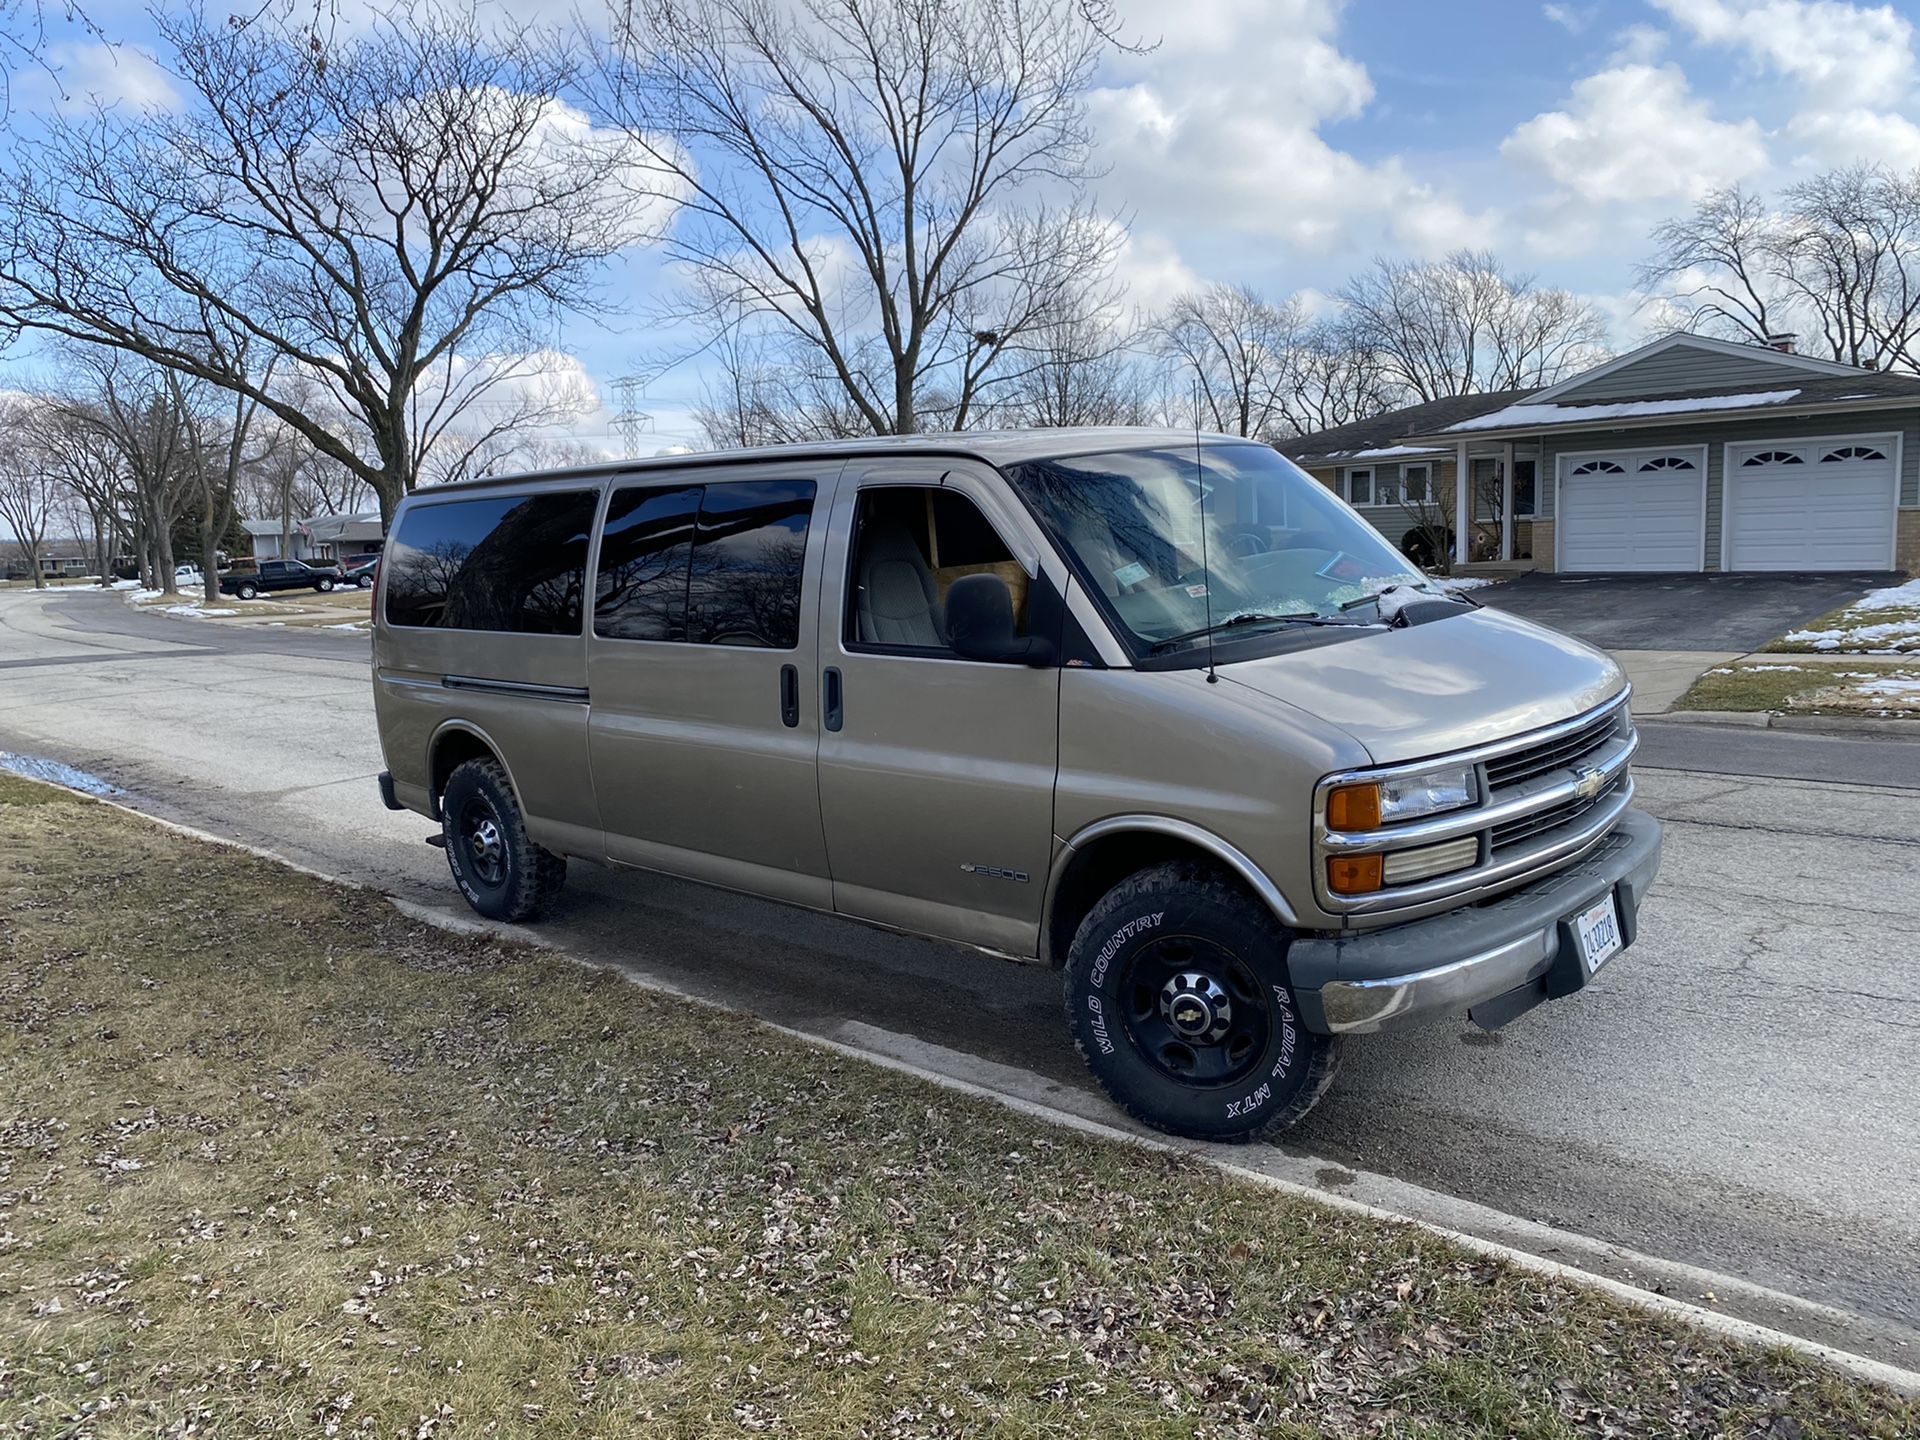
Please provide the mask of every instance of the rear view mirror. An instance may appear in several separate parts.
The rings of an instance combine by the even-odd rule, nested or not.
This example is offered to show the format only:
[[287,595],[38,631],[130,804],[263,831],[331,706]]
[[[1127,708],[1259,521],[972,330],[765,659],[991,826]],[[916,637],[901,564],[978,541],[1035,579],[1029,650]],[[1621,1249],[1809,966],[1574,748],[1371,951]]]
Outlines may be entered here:
[[946,597],[945,618],[949,645],[955,654],[966,659],[999,663],[1017,663],[1039,668],[1053,665],[1056,648],[1044,638],[1016,635],[1010,588],[1000,576],[983,572],[954,580]]

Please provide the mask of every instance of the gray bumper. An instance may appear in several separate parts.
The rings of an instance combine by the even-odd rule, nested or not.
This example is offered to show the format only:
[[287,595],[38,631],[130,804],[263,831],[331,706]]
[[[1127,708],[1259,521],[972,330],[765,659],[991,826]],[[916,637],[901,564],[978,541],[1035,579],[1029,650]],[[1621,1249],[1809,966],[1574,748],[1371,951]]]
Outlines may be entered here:
[[1570,993],[1585,984],[1585,970],[1573,948],[1568,919],[1611,891],[1616,895],[1623,940],[1629,947],[1637,937],[1637,912],[1660,864],[1661,832],[1658,821],[1631,808],[1602,842],[1577,864],[1490,903],[1384,929],[1295,939],[1288,952],[1289,970],[1301,1016],[1308,1028],[1323,1033],[1356,1033],[1398,1028],[1469,1010],[1477,1022],[1493,1029],[1545,1000]]

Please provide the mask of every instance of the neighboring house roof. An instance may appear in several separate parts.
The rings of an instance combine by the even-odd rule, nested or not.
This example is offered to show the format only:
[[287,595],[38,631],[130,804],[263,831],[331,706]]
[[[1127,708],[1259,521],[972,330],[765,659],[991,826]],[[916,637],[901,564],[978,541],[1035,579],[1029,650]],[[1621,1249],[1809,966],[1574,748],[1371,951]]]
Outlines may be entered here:
[[1786,370],[1833,376],[1866,373],[1851,365],[1795,352],[1679,331],[1668,334],[1602,364],[1580,372],[1539,391],[1534,398],[1541,403],[1560,399],[1565,393],[1650,360],[1679,347],[1725,357],[1759,361]]
[[[329,542],[341,539],[379,539],[384,534],[377,511],[353,514],[320,516],[294,520],[290,528],[293,534],[318,542]],[[244,520],[241,525],[247,534],[257,537],[279,536],[283,529],[279,520]]]
[[1347,463],[1397,459],[1435,453],[1445,447],[1401,444],[1408,437],[1443,430],[1458,423],[1505,408],[1537,392],[1531,389],[1519,389],[1447,398],[1382,413],[1356,422],[1277,442],[1280,452],[1299,464]]
[[1670,423],[1676,420],[1724,420],[1777,410],[1805,411],[1881,407],[1920,403],[1920,377],[1851,369],[1839,376],[1808,374],[1778,388],[1762,390],[1750,388],[1622,396],[1585,404],[1543,402],[1536,396],[1443,426],[1413,439],[1438,445],[1462,438],[1592,427],[1624,428],[1623,423]]

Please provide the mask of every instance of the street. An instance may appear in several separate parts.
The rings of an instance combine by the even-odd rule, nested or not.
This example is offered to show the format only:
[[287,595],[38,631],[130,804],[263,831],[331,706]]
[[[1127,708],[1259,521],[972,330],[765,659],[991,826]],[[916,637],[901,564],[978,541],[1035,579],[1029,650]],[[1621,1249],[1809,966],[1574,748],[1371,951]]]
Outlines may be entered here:
[[[1812,1299],[1862,1316],[1879,1353],[1920,1357],[1920,1004],[1912,973],[1920,929],[1920,744],[1659,724],[1645,725],[1640,802],[1668,826],[1665,868],[1643,917],[1643,940],[1580,996],[1532,1013],[1495,1037],[1461,1023],[1349,1043],[1335,1087],[1288,1146],[1330,1166],[1382,1173],[1535,1220]],[[243,840],[447,913],[465,914],[421,818],[382,810],[372,780],[382,765],[372,719],[365,636],[138,616],[116,594],[0,591],[0,749],[59,759],[113,782],[140,808]],[[1062,1031],[1055,975],[685,883],[574,864],[557,916],[541,930],[579,957],[626,965],[806,1032],[842,1035],[850,1022],[1036,1073],[1081,1093],[1092,1087]]]

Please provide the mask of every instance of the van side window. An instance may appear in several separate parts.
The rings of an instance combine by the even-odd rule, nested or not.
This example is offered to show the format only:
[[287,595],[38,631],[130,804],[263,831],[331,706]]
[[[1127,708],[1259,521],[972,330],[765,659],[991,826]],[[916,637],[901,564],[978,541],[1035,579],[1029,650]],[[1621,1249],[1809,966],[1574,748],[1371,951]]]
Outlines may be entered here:
[[944,601],[952,582],[965,575],[994,572],[1006,580],[1014,600],[1016,628],[1023,635],[1027,630],[1028,576],[979,510],[969,498],[945,487],[903,487],[870,488],[859,497],[849,575],[850,600],[845,640],[852,646],[945,652]]
[[405,513],[382,562],[387,570],[386,617],[391,625],[554,635],[579,635],[582,623],[585,562],[596,500],[593,491],[491,496],[465,501],[419,505]]
[[596,581],[595,634],[625,640],[684,641],[687,637],[687,597],[689,566],[702,493],[698,486],[673,489],[620,488],[611,495],[604,529]]
[[704,490],[691,557],[687,597],[687,638],[691,643],[787,649],[797,646],[806,542],[816,489],[813,480],[769,480],[708,485]]

